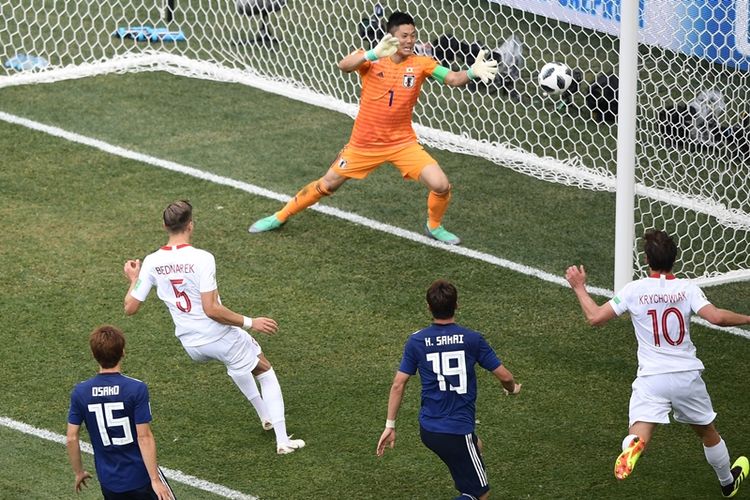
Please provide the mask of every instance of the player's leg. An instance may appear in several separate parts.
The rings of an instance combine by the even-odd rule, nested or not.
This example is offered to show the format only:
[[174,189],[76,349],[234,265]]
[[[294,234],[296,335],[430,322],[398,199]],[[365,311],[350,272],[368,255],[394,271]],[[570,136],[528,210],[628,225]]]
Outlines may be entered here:
[[264,430],[270,430],[273,426],[269,410],[265,401],[258,390],[255,379],[250,372],[246,369],[240,372],[228,371],[229,376],[252,405],[258,415]]
[[674,417],[676,421],[689,424],[702,441],[706,461],[713,467],[721,486],[724,497],[731,497],[736,494],[750,467],[746,457],[740,456],[730,467],[730,457],[727,446],[716,429],[714,423],[717,414],[713,409],[709,394],[699,371],[677,373],[675,377],[680,379],[681,392],[674,400]]
[[730,456],[726,444],[716,429],[713,423],[706,425],[691,424],[692,428],[700,438],[703,444],[705,457],[707,461],[714,469],[721,486],[723,496],[729,498],[735,496],[738,491],[742,482],[747,476],[750,471],[750,463],[746,457],[740,456],[730,467]]
[[429,432],[420,426],[420,437],[425,446],[436,454],[448,467],[454,481],[455,486],[464,498],[468,496],[484,500],[488,498],[490,489],[485,468],[477,442],[476,434],[459,435]]
[[[717,431],[713,423],[706,425],[691,424],[691,427],[700,438],[703,444],[704,454],[707,461],[713,468],[722,487],[723,494],[725,485],[729,494],[733,494],[735,490],[734,486],[735,480],[730,463],[730,456],[726,444]],[[737,490],[742,480],[740,477],[740,470],[738,470]]]
[[216,360],[225,364],[229,376],[252,405],[258,415],[264,429],[270,429],[270,416],[252,374],[252,370],[258,362],[258,356],[261,352],[260,347],[250,335],[237,328],[230,333],[218,340],[201,346],[185,346],[186,351],[193,360],[200,361]]
[[623,480],[630,476],[634,468],[637,461],[645,450],[646,446],[650,441],[657,424],[649,422],[645,422],[637,421],[630,426],[629,433],[622,441],[622,451],[616,460],[614,468],[614,474],[617,479]]
[[258,362],[252,372],[261,387],[264,402],[266,403],[275,434],[276,438],[278,454],[287,454],[305,446],[305,442],[300,439],[291,439],[287,433],[285,421],[285,412],[282,391],[274,370],[267,358],[261,353],[258,358]]
[[456,245],[460,244],[460,239],[454,234],[447,231],[442,225],[442,221],[451,199],[451,186],[445,174],[437,163],[426,166],[421,172],[420,179],[430,190],[427,203],[428,209],[428,219],[426,228],[428,235],[447,244]]
[[617,457],[614,467],[614,474],[617,479],[623,480],[631,475],[637,461],[650,441],[658,423],[669,424],[669,413],[672,408],[669,395],[669,390],[671,382],[668,378],[660,375],[652,376],[638,377],[633,383],[629,411],[629,432],[622,442],[622,451]]
[[261,219],[257,221],[249,228],[249,232],[254,233],[269,231],[278,228],[285,223],[292,216],[317,203],[322,197],[331,195],[337,189],[346,181],[346,178],[339,176],[329,169],[325,176],[304,186],[281,210],[267,217]]
[[336,173],[333,168],[329,168],[325,175],[321,178],[308,184],[299,191],[280,211],[275,214],[276,218],[283,223],[290,217],[317,203],[322,197],[332,195],[337,189],[343,185],[347,178]]
[[279,211],[272,215],[256,221],[248,230],[252,233],[262,232],[275,229],[286,223],[289,217],[295,215],[316,203],[325,196],[330,196],[344,184],[349,178],[363,179],[384,161],[378,155],[353,149],[348,144],[339,153],[323,177],[306,185]]
[[[651,440],[654,432],[656,428],[657,424],[652,422],[646,422],[638,421],[629,426],[629,435],[637,436],[642,443],[644,443],[644,448]],[[623,442],[624,445],[629,445],[629,442]]]
[[[275,387],[264,387],[263,378],[259,376],[270,371],[273,375],[271,364],[264,354],[260,353],[258,357],[258,362],[251,372],[253,376],[261,386],[263,398],[268,414],[268,420],[277,435],[277,443],[279,440],[279,435],[286,437],[285,419],[284,412],[283,397],[281,394],[280,385],[277,390]],[[278,380],[275,385],[278,386]]]
[[460,244],[460,238],[446,230],[442,225],[442,221],[451,200],[451,186],[446,175],[435,160],[427,153],[421,145],[414,143],[391,155],[389,159],[401,173],[403,177],[419,181],[429,189],[427,204],[428,219],[425,228],[427,235],[442,242],[453,245]]

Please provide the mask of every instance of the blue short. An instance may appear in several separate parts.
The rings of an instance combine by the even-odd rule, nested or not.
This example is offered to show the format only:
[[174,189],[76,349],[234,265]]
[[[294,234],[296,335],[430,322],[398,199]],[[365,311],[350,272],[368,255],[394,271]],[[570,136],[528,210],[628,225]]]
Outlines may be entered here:
[[456,488],[460,493],[478,497],[486,493],[490,489],[485,468],[477,443],[478,439],[475,433],[463,435],[430,432],[420,426],[421,439],[425,446],[435,453],[448,467],[453,478]]
[[102,493],[105,500],[156,500],[157,496],[149,483],[144,487],[124,492],[115,492],[108,490],[103,486],[101,486]]
[[[157,500],[157,496],[149,482],[143,487],[128,491],[122,492],[112,492],[102,485],[100,485],[104,499],[107,500]],[[172,495],[171,498],[176,499],[173,491],[162,471],[158,470],[161,481],[167,488]]]

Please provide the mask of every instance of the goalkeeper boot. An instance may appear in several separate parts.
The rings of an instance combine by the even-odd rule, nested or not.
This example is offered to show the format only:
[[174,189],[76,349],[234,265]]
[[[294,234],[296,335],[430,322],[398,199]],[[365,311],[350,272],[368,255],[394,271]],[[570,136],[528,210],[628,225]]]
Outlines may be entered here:
[[248,230],[251,233],[257,233],[269,231],[274,230],[282,226],[285,222],[281,222],[274,214],[267,217],[261,219],[252,224]]
[[434,229],[430,229],[429,224],[425,225],[426,234],[432,238],[436,240],[440,241],[449,245],[459,245],[461,242],[460,238],[454,234],[448,231],[441,225]]
[[636,437],[631,440],[629,445],[623,450],[621,454],[617,457],[614,468],[614,474],[617,479],[623,480],[630,476],[638,459],[642,453],[645,447],[645,443],[637,437]]
[[734,463],[730,471],[732,475],[733,479],[732,483],[722,486],[722,493],[724,497],[729,498],[734,497],[739,490],[741,483],[747,476],[750,469],[750,464],[747,458],[741,455]]

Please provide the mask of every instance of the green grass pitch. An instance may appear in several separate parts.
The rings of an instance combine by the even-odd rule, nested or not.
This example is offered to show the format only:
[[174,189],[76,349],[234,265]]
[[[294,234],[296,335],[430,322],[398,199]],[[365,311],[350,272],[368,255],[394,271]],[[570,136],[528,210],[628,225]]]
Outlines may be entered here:
[[[111,321],[129,336],[124,371],[149,383],[160,463],[168,467],[265,499],[362,498],[382,499],[451,498],[454,492],[447,469],[418,440],[419,379],[410,382],[400,416],[396,447],[379,460],[373,452],[384,422],[389,386],[406,337],[429,321],[423,294],[432,279],[446,278],[456,283],[460,296],[459,322],[482,331],[525,388],[519,398],[506,398],[491,374],[480,374],[477,432],[485,443],[485,458],[495,498],[716,498],[719,486],[691,429],[677,424],[660,428],[632,478],[618,484],[611,469],[626,429],[629,392],[636,368],[635,341],[629,321],[623,318],[597,330],[586,325],[571,291],[529,276],[405,240],[308,210],[274,233],[249,236],[246,226],[280,207],[277,202],[126,159],[0,121],[0,263],[3,285],[0,289],[0,415],[64,434],[69,393],[75,383],[95,373],[86,338],[95,325]],[[350,118],[239,86],[184,79],[158,73],[101,77],[0,91],[0,110],[289,195],[324,171],[349,136]],[[125,258],[143,257],[165,241],[160,225],[161,208],[176,198],[189,198],[195,206],[196,244],[215,253],[223,302],[237,311],[274,317],[281,325],[277,337],[257,337],[277,371],[284,392],[289,430],[309,443],[300,453],[276,457],[272,435],[263,433],[253,411],[218,364],[193,364],[175,338],[169,314],[153,294],[139,315],[126,319],[121,308],[126,285],[121,269]],[[444,223],[471,248],[560,275],[569,264],[586,263],[594,285],[611,288],[614,197],[532,180],[471,157],[432,151],[455,186],[454,200]],[[693,325],[693,337],[706,368],[704,376],[719,415],[717,424],[733,455],[750,452],[747,422],[750,405],[745,378],[750,341]],[[1,428],[5,451],[0,454],[0,498],[75,498],[64,447]],[[401,181],[395,170],[385,166],[363,182],[351,182],[324,203],[417,232],[424,222],[426,194],[421,186]],[[747,283],[706,289],[715,304],[747,312]],[[207,493],[176,484],[180,499],[207,498]],[[82,498],[97,498],[98,484],[94,482]]]

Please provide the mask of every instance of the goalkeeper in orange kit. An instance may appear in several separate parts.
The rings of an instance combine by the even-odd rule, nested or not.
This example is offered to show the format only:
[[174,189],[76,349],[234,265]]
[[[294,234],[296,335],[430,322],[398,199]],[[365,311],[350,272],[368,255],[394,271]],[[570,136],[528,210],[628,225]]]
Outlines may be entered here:
[[388,18],[386,35],[371,51],[358,50],[344,57],[337,66],[346,73],[358,71],[362,81],[360,108],[349,140],[323,177],[306,185],[278,212],[255,222],[248,230],[252,233],[263,232],[279,228],[292,216],[332,194],[350,178],[363,179],[383,163],[390,162],[398,169],[404,178],[422,182],[428,189],[426,235],[452,246],[460,243],[459,237],[443,228],[442,220],[451,199],[451,186],[446,175],[438,164],[417,141],[417,137],[412,127],[412,114],[424,80],[430,77],[450,86],[463,86],[476,77],[486,83],[493,79],[497,71],[495,60],[485,60],[486,51],[481,51],[469,70],[456,72],[441,66],[431,57],[415,55],[414,51],[417,35],[414,19],[406,13],[395,12]]

